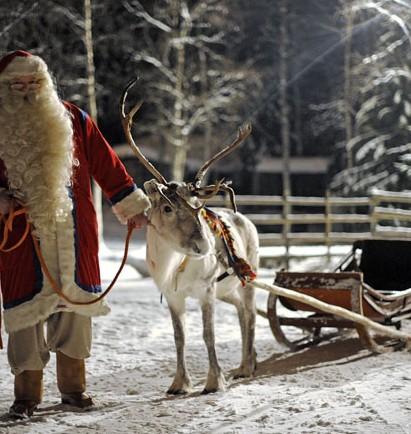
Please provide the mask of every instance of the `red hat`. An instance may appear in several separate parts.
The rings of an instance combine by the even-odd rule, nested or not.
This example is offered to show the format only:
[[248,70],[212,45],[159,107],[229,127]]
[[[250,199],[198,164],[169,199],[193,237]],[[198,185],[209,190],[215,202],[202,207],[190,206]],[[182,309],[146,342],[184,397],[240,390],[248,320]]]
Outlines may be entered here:
[[4,56],[0,61],[0,75],[8,65],[17,57],[27,57],[32,56],[31,53],[21,50],[16,50],[18,51],[11,52]]
[[0,59],[0,79],[8,79],[17,76],[47,72],[47,66],[41,58],[30,53],[22,50],[18,50],[9,53]]

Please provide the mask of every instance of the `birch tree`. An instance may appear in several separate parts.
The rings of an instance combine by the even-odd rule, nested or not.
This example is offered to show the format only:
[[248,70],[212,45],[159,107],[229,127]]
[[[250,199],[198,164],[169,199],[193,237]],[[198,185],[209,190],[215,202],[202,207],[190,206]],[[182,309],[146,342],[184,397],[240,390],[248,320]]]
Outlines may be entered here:
[[[230,50],[236,25],[230,22],[229,10],[224,2],[213,0],[197,1],[175,0],[166,0],[159,2],[143,2],[130,0],[122,3],[139,24],[138,34],[144,43],[133,55],[142,79],[148,115],[144,126],[154,132],[166,146],[166,152],[171,168],[171,177],[176,180],[183,179],[185,165],[188,153],[193,146],[192,135],[209,139],[213,135],[215,145],[222,147],[221,140],[233,133],[241,120],[241,105],[247,103],[248,92],[258,86],[258,75],[243,65],[235,63]],[[205,153],[211,153],[214,149],[207,144]]]

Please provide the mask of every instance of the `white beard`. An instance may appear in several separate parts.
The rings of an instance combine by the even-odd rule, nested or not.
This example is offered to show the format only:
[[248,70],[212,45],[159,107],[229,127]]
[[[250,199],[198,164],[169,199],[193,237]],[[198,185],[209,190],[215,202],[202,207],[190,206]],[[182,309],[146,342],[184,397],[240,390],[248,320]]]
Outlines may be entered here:
[[71,213],[72,205],[67,188],[70,184],[72,171],[73,157],[73,131],[70,116],[63,104],[59,99],[51,81],[47,81],[40,91],[30,93],[25,96],[11,91],[6,95],[3,89],[1,93],[0,116],[0,157],[6,166],[9,187],[15,197],[28,209],[29,219],[35,226],[35,232],[38,237],[55,237],[56,221],[67,219]]

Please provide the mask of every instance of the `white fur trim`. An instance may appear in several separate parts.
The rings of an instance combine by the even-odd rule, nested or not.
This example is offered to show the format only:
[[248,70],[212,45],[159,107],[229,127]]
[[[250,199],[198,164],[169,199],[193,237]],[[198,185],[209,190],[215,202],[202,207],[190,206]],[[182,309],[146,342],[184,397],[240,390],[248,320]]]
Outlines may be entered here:
[[14,77],[36,74],[34,75],[47,73],[48,68],[44,60],[37,56],[32,55],[26,57],[16,56],[6,67],[0,75],[0,80],[9,80]]
[[[100,294],[91,293],[84,290],[77,285],[73,280],[75,273],[75,256],[74,233],[74,223],[72,217],[65,220],[57,222],[57,242],[59,267],[62,290],[71,300],[84,302],[92,300],[98,297]],[[96,303],[88,305],[72,305],[65,301],[63,304],[67,306],[67,310],[88,316],[97,316],[109,314],[110,310],[104,299]]]
[[148,198],[142,189],[137,189],[123,199],[117,203],[112,207],[114,213],[122,224],[127,224],[128,219],[138,214],[142,213],[150,208],[150,202]]

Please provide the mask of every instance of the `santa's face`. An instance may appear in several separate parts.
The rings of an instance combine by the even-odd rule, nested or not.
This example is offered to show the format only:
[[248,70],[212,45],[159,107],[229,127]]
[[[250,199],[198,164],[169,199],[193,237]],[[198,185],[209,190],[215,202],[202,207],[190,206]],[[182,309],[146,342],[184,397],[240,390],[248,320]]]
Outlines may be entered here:
[[41,85],[41,80],[34,75],[23,75],[23,76],[15,78],[9,82],[10,87],[13,91],[21,93],[26,93],[31,90],[36,90],[40,89]]
[[34,75],[27,75],[23,76],[17,77],[9,81],[9,86],[13,93],[22,94],[26,94],[29,92],[37,92],[40,90],[41,86],[43,80],[39,78]]
[[25,104],[32,105],[39,100],[40,95],[44,92],[47,82],[44,77],[37,74],[32,74],[28,75],[23,75],[14,77],[5,84],[7,89],[3,92],[4,108],[8,113],[13,113],[21,109]]

